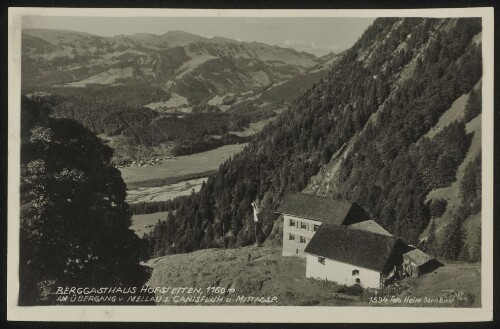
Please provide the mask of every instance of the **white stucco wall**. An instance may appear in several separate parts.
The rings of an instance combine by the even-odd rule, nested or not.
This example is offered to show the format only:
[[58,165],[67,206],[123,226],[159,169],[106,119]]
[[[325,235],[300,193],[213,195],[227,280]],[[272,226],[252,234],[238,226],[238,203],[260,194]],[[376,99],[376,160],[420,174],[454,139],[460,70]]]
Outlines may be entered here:
[[[355,279],[359,277],[361,285],[365,288],[380,288],[380,273],[376,271],[341,262],[336,261],[325,258],[325,263],[324,265],[319,262],[317,256],[307,254],[306,273],[306,277],[324,280],[334,281],[341,284],[351,285],[355,283]],[[352,276],[352,270],[359,270],[359,276]]]
[[[283,243],[282,256],[295,256],[304,257],[307,255],[303,252],[305,248],[315,233],[314,229],[314,225],[321,225],[321,222],[288,215],[284,215],[283,232]],[[290,240],[289,237],[291,233],[295,236],[295,240]],[[301,228],[300,223],[307,223],[306,228]],[[295,222],[295,226],[290,226],[290,220],[293,220]],[[300,242],[301,235],[305,240],[305,242]]]

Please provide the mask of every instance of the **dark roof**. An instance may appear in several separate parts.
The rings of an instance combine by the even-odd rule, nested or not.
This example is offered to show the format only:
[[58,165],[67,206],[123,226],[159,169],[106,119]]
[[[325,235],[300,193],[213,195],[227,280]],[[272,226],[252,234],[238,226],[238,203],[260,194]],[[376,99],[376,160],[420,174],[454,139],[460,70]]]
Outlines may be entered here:
[[398,239],[395,237],[347,227],[328,224],[322,224],[309,243],[305,248],[305,252],[311,254],[377,271],[382,272],[391,254]]
[[410,260],[418,266],[420,266],[432,260],[433,258],[419,249],[416,248],[404,254],[403,257],[410,259]]
[[327,197],[318,196],[301,193],[296,193],[285,196],[276,212],[314,220],[317,220],[326,223],[330,223],[338,225],[346,224],[346,219],[351,212],[352,217],[359,217],[359,219],[353,219],[348,222],[351,222],[369,219],[368,217],[358,205],[352,202],[343,201]]

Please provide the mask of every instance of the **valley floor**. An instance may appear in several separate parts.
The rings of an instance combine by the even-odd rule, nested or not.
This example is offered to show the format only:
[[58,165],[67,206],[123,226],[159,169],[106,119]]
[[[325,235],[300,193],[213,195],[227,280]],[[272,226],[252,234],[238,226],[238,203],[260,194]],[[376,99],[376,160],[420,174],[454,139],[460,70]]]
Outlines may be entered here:
[[[260,247],[250,246],[233,249],[206,249],[187,254],[170,255],[151,260],[146,264],[153,268],[152,276],[147,284],[152,287],[186,287],[199,288],[201,292],[192,296],[199,296],[209,300],[221,296],[225,300],[214,303],[210,303],[190,301],[179,297],[174,302],[171,292],[156,294],[162,297],[162,304],[231,305],[286,305],[309,306],[317,305],[328,306],[381,306],[466,307],[480,307],[480,265],[470,264],[449,264],[419,278],[405,278],[398,286],[380,291],[378,296],[385,295],[390,299],[386,302],[374,303],[368,298],[375,295],[367,293],[358,301],[333,298],[333,291],[340,287],[335,283],[305,278],[306,259],[281,256],[281,246],[269,245]],[[464,300],[455,299],[452,303],[439,303],[439,297],[446,298],[453,294],[462,296]],[[206,292],[209,287],[220,287],[225,289],[225,293],[218,294],[212,291]],[[415,297],[416,303],[405,302],[405,297]],[[390,298],[399,296],[402,302],[391,302]],[[240,298],[243,296],[264,298],[255,300]],[[424,302],[424,296],[433,299],[434,303]],[[170,297],[169,301],[165,303],[165,297]],[[275,297],[275,301],[268,303]]]
[[[145,167],[128,167],[120,168],[122,177],[129,189],[132,189],[144,186],[156,186],[167,185],[161,182],[168,178],[179,177],[202,173],[218,169],[220,165],[235,154],[241,151],[247,144],[228,145],[212,150],[187,156],[172,157],[171,159],[163,160],[158,165]],[[159,184],[151,184],[155,180],[160,182]],[[183,179],[184,180],[193,179],[194,177]]]

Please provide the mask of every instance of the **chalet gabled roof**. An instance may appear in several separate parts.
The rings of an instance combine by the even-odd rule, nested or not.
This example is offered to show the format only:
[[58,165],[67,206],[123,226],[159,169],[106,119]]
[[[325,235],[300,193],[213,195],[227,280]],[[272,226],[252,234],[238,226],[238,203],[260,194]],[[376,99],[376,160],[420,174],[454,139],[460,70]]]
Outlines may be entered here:
[[281,213],[318,221],[325,223],[340,225],[369,219],[367,215],[362,208],[355,203],[346,201],[337,200],[332,198],[319,196],[302,193],[298,193],[285,196],[277,210],[277,212]]
[[356,223],[349,225],[350,229],[351,228],[367,231],[374,233],[390,236],[392,236],[392,234],[385,230],[382,226],[378,224],[375,220],[371,219],[372,220],[368,220]]
[[382,272],[396,244],[398,238],[392,236],[384,235],[348,227],[329,224],[322,224],[309,243],[306,247],[304,251],[310,254],[377,271]]

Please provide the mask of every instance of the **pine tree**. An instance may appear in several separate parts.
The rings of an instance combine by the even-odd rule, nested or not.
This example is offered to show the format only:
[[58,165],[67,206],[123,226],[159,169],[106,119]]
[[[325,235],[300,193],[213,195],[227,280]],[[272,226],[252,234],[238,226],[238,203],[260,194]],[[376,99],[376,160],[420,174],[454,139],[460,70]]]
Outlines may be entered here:
[[482,240],[481,231],[481,227],[478,227],[476,233],[476,240],[471,250],[469,260],[471,262],[481,262],[481,238]]
[[426,252],[432,255],[436,256],[438,247],[437,249],[436,229],[435,220],[431,218],[431,226],[430,224],[429,234],[426,242],[425,245]]
[[465,107],[464,116],[464,122],[468,122],[475,118],[475,117],[481,113],[482,107],[482,99],[481,90],[480,88],[477,92],[475,89],[472,89],[469,95],[469,98]]
[[459,190],[461,201],[464,206],[469,208],[472,214],[479,212],[481,208],[481,153],[479,153],[474,160],[468,163],[464,171],[464,175],[460,183]]
[[333,148],[329,145],[327,145],[327,146],[323,148],[321,160],[322,163],[325,164],[329,163],[333,154],[332,149]]
[[457,258],[457,260],[464,261],[469,261],[470,257],[469,246],[465,244],[462,247],[462,248],[461,252]]
[[445,230],[440,248],[440,253],[443,258],[450,260],[457,260],[462,251],[464,244],[464,234],[462,226],[463,221],[461,214],[453,215],[451,215],[452,218]]
[[439,199],[433,199],[430,205],[430,215],[435,218],[440,217],[441,217],[446,210],[448,204],[446,200],[441,198]]

